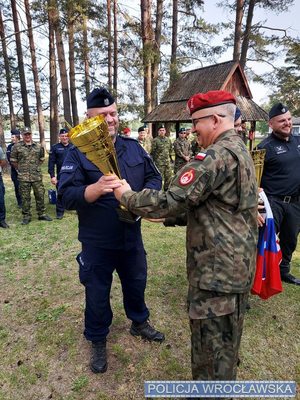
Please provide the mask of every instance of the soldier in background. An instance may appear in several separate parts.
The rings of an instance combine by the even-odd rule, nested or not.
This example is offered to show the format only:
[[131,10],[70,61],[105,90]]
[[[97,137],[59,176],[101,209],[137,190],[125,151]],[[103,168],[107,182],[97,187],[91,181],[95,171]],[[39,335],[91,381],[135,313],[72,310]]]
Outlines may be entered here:
[[164,182],[164,188],[165,192],[168,189],[172,176],[171,162],[173,162],[172,157],[172,143],[169,137],[166,137],[166,129],[162,124],[158,129],[158,136],[152,140],[152,144],[151,155],[153,160],[160,172]]
[[243,141],[244,141],[245,145],[247,145],[247,136],[246,121],[244,120],[242,120],[241,110],[238,108],[236,108],[235,118],[234,123],[234,128],[239,135],[241,136]]
[[187,268],[189,284],[188,305],[191,333],[192,359],[192,375],[194,380],[236,380],[238,353],[242,332],[245,309],[255,270],[257,235],[257,187],[253,162],[241,138],[234,130],[235,98],[228,92],[220,91],[195,94],[187,101],[194,128],[205,149],[179,171],[172,181],[166,193],[146,189],[139,193],[134,192],[126,182],[115,189],[116,198],[128,209],[139,215],[152,218],[166,218],[165,225],[170,226],[187,223]]
[[[69,142],[68,131],[65,127],[59,130],[59,143],[52,146],[49,153],[48,168],[48,172],[50,176],[52,185],[57,187],[59,178],[59,174],[64,160],[71,145]],[[56,206],[56,219],[62,219],[64,214],[64,208],[59,197],[57,197]],[[55,173],[55,168],[56,170],[56,176]]]
[[31,222],[31,188],[33,188],[36,204],[36,208],[38,215],[38,219],[44,221],[53,221],[45,212],[46,211],[44,199],[44,195],[45,191],[42,179],[41,165],[45,159],[44,148],[39,144],[32,140],[32,133],[30,129],[26,127],[21,131],[23,140],[13,146],[10,158],[11,163],[18,173],[19,182],[19,186],[22,202],[22,210],[23,218],[22,225],[26,225]]
[[150,137],[148,136],[147,138],[147,133],[144,126],[143,126],[139,128],[138,129],[138,140],[139,144],[143,147],[145,151],[150,154],[151,152],[151,143],[152,141]]
[[186,132],[185,128],[180,128],[178,133],[179,137],[174,141],[173,145],[175,154],[174,173],[177,173],[178,170],[189,161],[190,161],[191,155],[191,145],[190,141],[186,138]]
[[19,190],[19,185],[18,174],[16,170],[13,166],[10,161],[10,157],[13,146],[20,141],[20,137],[21,133],[18,129],[12,129],[11,132],[11,142],[7,147],[6,153],[7,159],[11,167],[11,179],[14,185],[15,195],[19,209],[22,206],[21,197]]
[[1,145],[0,147],[0,227],[5,229],[10,227],[9,226],[6,222],[6,217],[5,198],[5,189],[2,176],[2,169],[6,164],[6,157],[4,151],[3,152]]

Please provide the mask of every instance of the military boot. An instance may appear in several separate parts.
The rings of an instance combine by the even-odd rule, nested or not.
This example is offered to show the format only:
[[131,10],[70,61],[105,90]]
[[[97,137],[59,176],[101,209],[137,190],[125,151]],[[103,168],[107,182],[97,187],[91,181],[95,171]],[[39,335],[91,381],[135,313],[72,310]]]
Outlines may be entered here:
[[162,342],[166,339],[165,338],[164,334],[158,331],[151,326],[148,321],[145,321],[144,323],[138,324],[134,322],[132,324],[130,330],[131,335],[136,336],[140,336],[144,339],[151,341]]
[[92,354],[90,362],[90,367],[93,373],[102,373],[106,372],[107,368],[107,364],[106,345],[106,340],[102,341],[94,342],[92,342]]

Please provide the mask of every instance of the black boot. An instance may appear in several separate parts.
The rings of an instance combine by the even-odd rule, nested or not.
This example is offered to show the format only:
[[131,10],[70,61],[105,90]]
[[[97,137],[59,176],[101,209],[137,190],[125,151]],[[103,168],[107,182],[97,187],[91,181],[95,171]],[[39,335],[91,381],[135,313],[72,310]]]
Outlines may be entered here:
[[90,367],[93,373],[102,373],[106,372],[107,368],[106,344],[106,340],[102,341],[96,342],[92,342],[92,354],[90,362]]
[[164,342],[165,338],[164,334],[156,330],[150,325],[148,321],[146,321],[140,324],[133,322],[130,329],[130,333],[134,336],[140,336],[144,339],[151,341]]

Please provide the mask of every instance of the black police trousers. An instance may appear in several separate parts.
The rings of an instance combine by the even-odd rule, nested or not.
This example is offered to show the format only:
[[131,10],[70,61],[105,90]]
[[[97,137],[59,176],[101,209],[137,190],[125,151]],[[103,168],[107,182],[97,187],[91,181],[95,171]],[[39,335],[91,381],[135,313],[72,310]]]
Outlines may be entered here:
[[296,250],[298,234],[300,229],[300,201],[287,203],[275,196],[268,195],[268,198],[273,214],[276,230],[277,234],[279,232],[280,245],[282,253],[282,259],[280,267],[281,276],[286,275],[290,270],[290,263],[292,258],[293,252]]
[[94,341],[100,341],[106,338],[109,332],[109,328],[112,322],[113,314],[110,303],[110,293],[113,277],[114,269],[118,274],[121,282],[123,295],[123,304],[127,317],[134,322],[141,323],[147,320],[149,316],[149,311],[144,300],[144,294],[146,285],[147,273],[147,267],[145,251],[143,247],[133,249],[129,251],[104,249],[82,244],[82,252],[76,257],[79,265],[79,275],[80,281],[85,287],[86,302],[85,315],[85,327],[84,334],[87,340]]

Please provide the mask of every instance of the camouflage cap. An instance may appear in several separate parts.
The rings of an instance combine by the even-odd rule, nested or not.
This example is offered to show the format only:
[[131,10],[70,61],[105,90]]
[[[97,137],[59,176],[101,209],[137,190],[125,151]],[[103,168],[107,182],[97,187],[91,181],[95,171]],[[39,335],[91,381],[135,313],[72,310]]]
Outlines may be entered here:
[[23,135],[28,133],[32,133],[32,131],[30,127],[25,127],[21,130],[21,134]]

